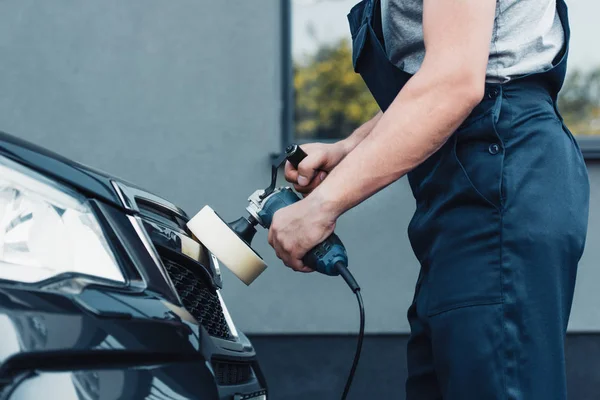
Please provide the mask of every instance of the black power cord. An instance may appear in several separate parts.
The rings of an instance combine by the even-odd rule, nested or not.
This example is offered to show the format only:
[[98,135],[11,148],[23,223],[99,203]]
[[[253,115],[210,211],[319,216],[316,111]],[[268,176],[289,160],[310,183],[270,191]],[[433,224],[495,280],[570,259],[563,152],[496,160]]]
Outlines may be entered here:
[[358,301],[360,312],[360,327],[356,350],[352,366],[349,374],[347,380],[341,399],[344,400],[346,399],[350,390],[355,373],[359,362],[361,353],[364,336],[365,318],[363,300],[359,289],[355,293]]
[[351,289],[355,294],[358,302],[360,315],[360,325],[359,332],[355,354],[353,361],[341,399],[346,400],[350,390],[353,380],[360,358],[364,338],[365,322],[365,314],[363,301],[359,286],[350,272],[344,264],[338,261],[335,266],[335,267]]

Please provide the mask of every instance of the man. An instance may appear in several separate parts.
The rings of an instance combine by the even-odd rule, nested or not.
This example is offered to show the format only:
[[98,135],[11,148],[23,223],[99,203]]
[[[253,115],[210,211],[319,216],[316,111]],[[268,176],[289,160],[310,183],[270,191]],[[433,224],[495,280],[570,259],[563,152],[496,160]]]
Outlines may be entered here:
[[409,239],[422,268],[408,315],[411,331],[407,354],[408,362],[407,399],[566,399],[564,341],[573,295],[577,265],[583,250],[587,226],[589,187],[586,169],[580,150],[556,109],[556,98],[564,79],[569,36],[567,10],[563,0],[386,0],[364,0],[349,14],[354,42],[353,62],[383,110],[344,140],[334,144],[309,144],[302,147],[309,154],[296,170],[286,164],[286,178],[308,197],[275,213],[268,240],[285,264],[297,271],[310,272],[301,260],[305,253],[333,232],[338,216],[407,174],[418,206],[409,228]]

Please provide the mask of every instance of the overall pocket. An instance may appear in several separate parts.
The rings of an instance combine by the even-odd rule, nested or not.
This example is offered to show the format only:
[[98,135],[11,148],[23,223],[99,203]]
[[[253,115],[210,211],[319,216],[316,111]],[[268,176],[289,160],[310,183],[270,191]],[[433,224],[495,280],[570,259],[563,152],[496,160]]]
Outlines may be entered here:
[[459,130],[453,136],[453,157],[472,188],[480,198],[498,210],[503,209],[504,199],[503,174],[505,151],[504,144],[497,130],[494,109],[491,109],[481,118]]
[[433,316],[457,308],[498,303],[502,301],[501,281],[502,215],[504,201],[502,192],[505,152],[503,143],[495,127],[495,113],[491,110],[479,115],[452,136],[439,159],[439,166],[431,169],[431,176],[426,176],[422,183],[421,202],[428,205],[419,210],[418,224],[414,224],[411,239],[420,253],[419,259],[428,272],[427,286],[429,295],[427,299],[427,316]]

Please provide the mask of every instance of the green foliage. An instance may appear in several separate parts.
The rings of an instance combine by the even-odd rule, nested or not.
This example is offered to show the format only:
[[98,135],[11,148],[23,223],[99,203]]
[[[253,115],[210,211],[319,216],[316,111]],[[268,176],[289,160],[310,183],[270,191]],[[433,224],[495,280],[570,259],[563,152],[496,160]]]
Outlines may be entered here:
[[559,108],[569,129],[575,134],[582,135],[600,135],[600,67],[586,73],[576,70],[570,73],[561,92],[559,99]]
[[379,111],[378,107],[360,76],[354,72],[352,65],[350,43],[346,40],[342,40],[332,45],[324,45],[303,63],[294,63],[295,110],[295,122],[296,136],[301,138],[316,137],[323,139],[330,138],[340,138],[348,136],[353,130],[372,117]]
[[[337,139],[345,137],[364,122],[380,111],[360,76],[353,71],[350,42],[346,40],[341,40],[333,44],[324,45],[302,62],[294,62],[295,114],[295,132],[297,138]],[[600,135],[600,67],[587,73],[575,70],[569,74],[559,98],[559,107],[566,123],[575,135]]]

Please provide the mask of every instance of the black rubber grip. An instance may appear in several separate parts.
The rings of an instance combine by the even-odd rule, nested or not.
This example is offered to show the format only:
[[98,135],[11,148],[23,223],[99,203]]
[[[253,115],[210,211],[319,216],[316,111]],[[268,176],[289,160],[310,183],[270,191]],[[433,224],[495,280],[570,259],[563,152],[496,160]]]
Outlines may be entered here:
[[300,163],[307,155],[298,145],[294,144],[292,144],[286,148],[286,157],[289,162],[297,169]]

